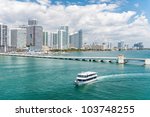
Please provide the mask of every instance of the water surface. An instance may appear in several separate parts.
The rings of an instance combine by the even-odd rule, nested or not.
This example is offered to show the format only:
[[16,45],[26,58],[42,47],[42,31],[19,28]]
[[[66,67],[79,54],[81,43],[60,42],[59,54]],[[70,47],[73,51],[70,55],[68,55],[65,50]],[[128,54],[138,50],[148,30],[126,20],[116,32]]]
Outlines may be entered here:
[[[150,99],[150,66],[143,66],[141,62],[140,64],[134,63],[129,63],[124,65],[120,65],[115,63],[99,63],[78,61],[64,60],[45,59],[39,58],[12,57],[8,56],[0,56],[0,100],[7,99],[11,99],[15,100],[17,99],[21,100],[23,99],[27,100],[31,99],[40,100],[65,100],[63,99],[72,100],[70,99],[77,100],[79,99],[84,100],[88,100],[86,99],[95,100],[111,99],[118,100],[122,99],[129,100],[138,100],[140,99],[145,100]],[[124,51],[120,52],[116,51],[110,52],[73,52],[64,55],[67,56],[104,56],[115,57],[120,54],[124,54],[126,57],[139,58],[150,58],[150,51],[142,50],[144,51]],[[77,73],[82,71],[94,71],[98,73],[99,77],[99,81],[84,86],[78,87],[74,86],[74,81],[76,77]]]

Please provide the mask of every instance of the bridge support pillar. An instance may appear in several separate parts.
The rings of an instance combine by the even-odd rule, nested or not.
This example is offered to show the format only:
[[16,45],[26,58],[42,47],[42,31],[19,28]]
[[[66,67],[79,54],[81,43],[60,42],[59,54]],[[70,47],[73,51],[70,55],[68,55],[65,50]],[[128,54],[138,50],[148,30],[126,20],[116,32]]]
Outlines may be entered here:
[[125,64],[125,59],[124,55],[119,55],[118,58],[118,63],[121,64]]
[[150,65],[150,59],[145,59],[145,65]]

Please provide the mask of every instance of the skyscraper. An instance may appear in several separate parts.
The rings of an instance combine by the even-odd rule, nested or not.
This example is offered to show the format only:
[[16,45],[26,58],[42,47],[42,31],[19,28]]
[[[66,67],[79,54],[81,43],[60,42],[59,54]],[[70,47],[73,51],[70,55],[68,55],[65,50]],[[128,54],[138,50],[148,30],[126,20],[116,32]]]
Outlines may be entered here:
[[110,42],[107,43],[107,48],[108,50],[112,50],[112,43]]
[[58,46],[58,33],[56,32],[52,32],[50,36],[51,39],[50,44],[51,42],[50,47],[53,49],[59,49]]
[[26,38],[27,32],[26,28],[17,28],[15,29],[11,29],[11,47],[18,49],[25,49],[26,47]]
[[41,51],[42,50],[43,40],[43,27],[41,26],[37,26],[37,23],[33,22],[34,23],[27,23],[29,24],[27,28],[27,45],[31,51]]
[[44,31],[43,34],[43,46],[48,46],[48,32]]
[[79,32],[74,33],[69,36],[69,47],[72,48],[81,49],[82,47],[82,30],[77,31]]
[[119,43],[118,41],[118,50],[123,50],[124,48],[124,41],[120,41]]
[[68,49],[69,43],[69,34],[68,36],[69,31],[69,27],[67,26],[61,26],[58,31],[58,49],[64,50],[62,49]]
[[78,31],[79,35],[79,47],[81,50],[83,43],[83,34],[82,30],[80,30]]
[[34,26],[38,24],[37,20],[35,19],[29,19],[28,21],[28,25],[33,25]]
[[7,47],[8,33],[8,26],[3,24],[0,24],[0,52],[6,52]]
[[133,47],[134,49],[141,50],[144,48],[143,42],[137,42],[139,43],[135,43]]

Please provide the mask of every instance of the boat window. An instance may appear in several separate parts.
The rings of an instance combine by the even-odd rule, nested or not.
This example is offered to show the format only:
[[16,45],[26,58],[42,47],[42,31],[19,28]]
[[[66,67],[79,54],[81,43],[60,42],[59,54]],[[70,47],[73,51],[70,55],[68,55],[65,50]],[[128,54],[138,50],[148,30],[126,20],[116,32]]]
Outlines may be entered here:
[[79,79],[76,81],[88,81],[96,78],[98,77],[91,77],[93,78],[85,79]]
[[82,78],[87,77],[89,76],[82,75],[78,75],[78,77],[84,77]]
[[87,77],[92,76],[97,74],[91,74],[89,75],[78,75],[78,77]]

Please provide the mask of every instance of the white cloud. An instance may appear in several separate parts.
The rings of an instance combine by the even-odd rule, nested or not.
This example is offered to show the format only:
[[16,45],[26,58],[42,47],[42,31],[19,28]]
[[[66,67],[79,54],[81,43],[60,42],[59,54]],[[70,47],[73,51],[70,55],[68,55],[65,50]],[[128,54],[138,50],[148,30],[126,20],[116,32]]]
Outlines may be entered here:
[[124,40],[127,42],[131,42],[133,43],[138,41],[142,41],[150,47],[149,42],[150,44],[150,34],[149,36],[150,29],[150,25],[147,18],[146,18],[143,13],[142,15],[138,15],[135,11],[129,11],[118,13],[120,12],[115,12],[116,8],[120,7],[116,4],[97,4],[81,6],[77,5],[70,5],[66,6],[60,5],[55,5],[49,4],[48,8],[47,6],[48,2],[46,0],[44,4],[41,1],[40,5],[39,3],[27,2],[21,2],[13,0],[13,1],[8,0],[3,1],[0,5],[1,10],[0,11],[0,22],[2,22],[10,25],[13,24],[13,25],[20,24],[27,24],[27,20],[33,18],[38,20],[41,26],[42,24],[46,30],[55,31],[56,31],[59,26],[62,25],[69,25],[70,27],[70,31],[76,31],[80,29],[83,29],[84,35],[84,42],[91,42],[95,41],[99,42],[103,42],[104,40],[108,40],[112,42],[116,42],[120,40]]
[[111,0],[89,0],[89,3],[107,3],[113,1]]
[[101,2],[110,2],[112,0],[98,0]]

